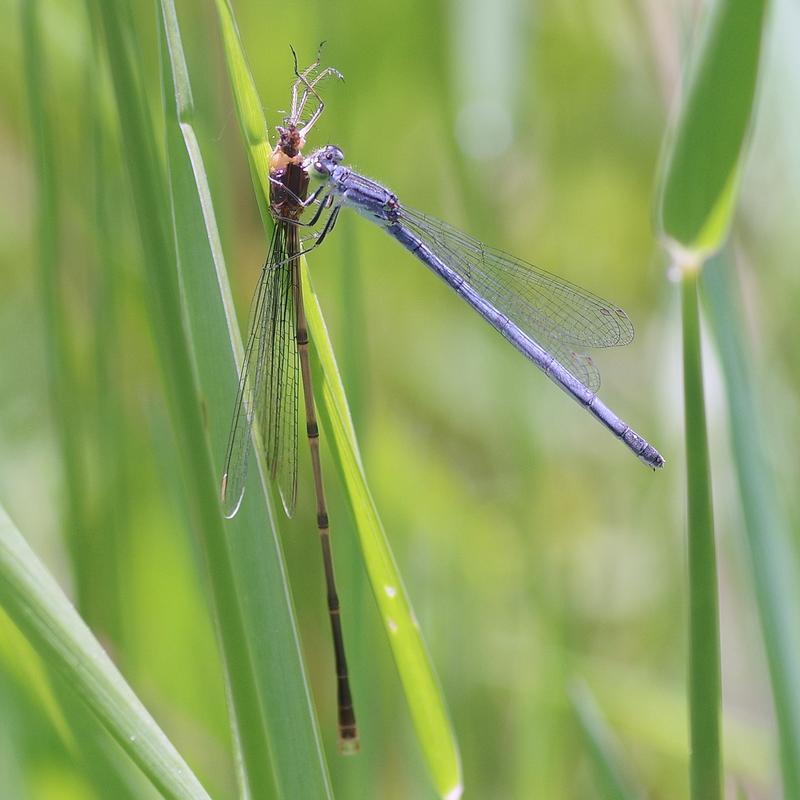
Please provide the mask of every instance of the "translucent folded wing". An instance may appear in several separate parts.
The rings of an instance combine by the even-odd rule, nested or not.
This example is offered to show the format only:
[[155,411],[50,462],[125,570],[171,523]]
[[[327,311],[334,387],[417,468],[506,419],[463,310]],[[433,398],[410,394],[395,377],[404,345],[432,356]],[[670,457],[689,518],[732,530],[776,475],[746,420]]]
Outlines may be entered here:
[[569,343],[556,341],[551,339],[543,339],[539,344],[575,377],[595,394],[599,390],[601,383],[601,377],[598,369],[589,355],[576,352]]
[[435,254],[526,334],[543,346],[550,340],[570,351],[569,347],[604,347],[626,345],[632,341],[634,333],[632,324],[623,310],[596,295],[521,260],[492,248],[439,220],[417,211],[403,207],[400,212],[400,221],[422,239]]
[[247,478],[249,450],[253,425],[257,424],[256,435],[272,479],[277,483],[286,512],[291,517],[296,503],[297,451],[297,397],[299,366],[295,334],[296,318],[292,265],[286,254],[286,228],[277,224],[272,239],[269,258],[262,272],[252,304],[250,326],[228,445],[222,483],[222,500],[225,517],[234,517],[241,503]]

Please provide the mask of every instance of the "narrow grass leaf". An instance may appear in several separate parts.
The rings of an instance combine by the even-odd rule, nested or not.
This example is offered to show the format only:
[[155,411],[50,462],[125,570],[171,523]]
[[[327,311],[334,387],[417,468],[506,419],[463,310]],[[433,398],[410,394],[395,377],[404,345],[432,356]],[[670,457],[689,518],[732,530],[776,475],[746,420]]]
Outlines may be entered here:
[[[238,379],[236,363],[241,360],[242,351],[207,177],[192,122],[194,111],[190,84],[173,1],[162,0],[163,71],[168,163],[179,274],[199,384],[205,400],[217,475],[221,472]],[[252,469],[245,502],[234,519],[226,522],[240,600],[244,614],[269,743],[276,783],[285,797],[331,797],[331,789],[305,671],[280,544],[276,535],[261,460],[256,452],[259,470]]]
[[666,173],[660,197],[660,225],[664,237],[682,250],[689,250],[701,259],[720,248],[727,234],[735,201],[741,151],[750,123],[756,87],[766,0],[718,0],[708,15],[688,85],[688,91],[666,159]]
[[253,672],[253,665],[218,498],[217,482],[211,458],[206,428],[202,414],[203,398],[198,387],[179,294],[175,252],[167,230],[169,224],[168,193],[154,130],[142,96],[129,45],[131,32],[127,26],[124,2],[96,2],[91,5],[101,19],[123,139],[125,157],[140,234],[148,286],[146,296],[172,420],[184,474],[190,512],[209,570],[211,603],[223,659],[232,713],[233,737],[240,749],[241,792],[253,798],[274,797],[274,779],[260,697]]
[[685,440],[687,473],[687,505],[689,592],[689,687],[691,774],[692,800],[722,800],[720,735],[721,678],[718,600],[712,493],[702,369],[700,324],[697,291],[698,270],[688,270],[682,278],[682,291]]
[[742,333],[744,327],[735,279],[726,250],[708,264],[703,273],[702,288],[723,370],[729,407],[728,417],[740,496],[743,510],[754,585],[760,615],[777,719],[785,797],[800,798],[800,662],[796,656],[800,651],[800,598],[798,594],[800,579],[796,554],[791,539],[790,527],[775,488],[777,481],[766,450],[769,434],[763,422],[767,418],[763,403],[758,396],[749,354]]
[[55,669],[93,711],[108,731],[162,794],[168,798],[209,798],[195,776],[136,696],[48,571],[35,555],[0,505],[0,601],[6,611],[48,665]]
[[573,682],[569,688],[569,697],[580,725],[585,735],[595,769],[598,790],[606,800],[631,800],[643,796],[641,792],[633,789],[629,776],[629,770],[623,760],[622,750],[617,739],[609,727],[588,687],[582,682]]
[[342,383],[325,323],[305,265],[302,266],[302,281],[309,328],[314,339],[317,369],[317,385],[322,385],[323,401],[320,411],[326,433],[333,444],[336,461],[349,496],[368,576],[409,706],[417,737],[440,796],[454,800],[462,795],[462,779],[459,753],[443,694],[376,507],[367,483]]
[[[322,373],[323,401],[319,410],[332,444],[336,462],[343,479],[355,520],[370,582],[394,656],[420,744],[438,792],[451,800],[460,796],[462,789],[461,769],[457,746],[442,693],[366,481],[344,391],[325,324],[302,259],[301,270],[309,329]],[[266,122],[241,45],[230,5],[226,0],[216,0],[226,56],[238,116],[248,152],[251,175],[265,227],[269,230],[273,226],[268,210],[269,187],[268,170],[269,145]]]

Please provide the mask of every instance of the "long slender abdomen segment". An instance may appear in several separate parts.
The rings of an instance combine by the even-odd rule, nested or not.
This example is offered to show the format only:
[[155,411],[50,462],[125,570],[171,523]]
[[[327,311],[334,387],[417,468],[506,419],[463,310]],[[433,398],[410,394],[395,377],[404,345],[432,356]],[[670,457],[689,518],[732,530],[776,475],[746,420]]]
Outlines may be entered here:
[[598,397],[559,362],[490,303],[478,294],[473,287],[435,255],[425,244],[407,228],[398,222],[385,226],[386,230],[407,249],[441,278],[527,358],[543,371],[551,380],[594,416],[632,451],[640,460],[656,470],[664,465],[664,460],[658,451],[600,401]]

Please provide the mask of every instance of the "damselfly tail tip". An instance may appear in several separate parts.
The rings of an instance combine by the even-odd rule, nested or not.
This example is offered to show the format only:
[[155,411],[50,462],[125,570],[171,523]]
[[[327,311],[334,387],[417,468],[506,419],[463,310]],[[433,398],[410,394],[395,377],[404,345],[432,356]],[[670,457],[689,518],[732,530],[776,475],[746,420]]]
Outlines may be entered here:
[[340,730],[339,741],[338,745],[340,754],[344,756],[350,756],[358,754],[360,750],[360,745],[358,735],[354,730],[346,731]]
[[663,468],[665,464],[665,460],[661,454],[656,449],[648,444],[644,451],[640,454],[640,458],[647,464],[652,467],[654,471]]
[[662,468],[665,463],[663,456],[651,445],[642,437],[627,425],[624,431],[619,438],[633,451],[642,462],[655,470]]

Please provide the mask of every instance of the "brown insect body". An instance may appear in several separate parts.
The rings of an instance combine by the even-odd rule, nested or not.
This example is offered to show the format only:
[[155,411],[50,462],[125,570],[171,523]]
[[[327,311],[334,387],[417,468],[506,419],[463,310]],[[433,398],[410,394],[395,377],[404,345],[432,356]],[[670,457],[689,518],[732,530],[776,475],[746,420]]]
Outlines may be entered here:
[[296,318],[296,339],[301,369],[306,418],[306,429],[309,442],[317,503],[317,525],[322,547],[327,589],[327,601],[333,637],[337,679],[337,698],[340,748],[343,753],[350,754],[357,752],[359,747],[355,714],[349,680],[340,613],[340,605],[335,583],[328,516],[322,475],[319,445],[319,434],[312,387],[312,379],[308,352],[309,340],[303,298],[300,283],[300,270],[298,253],[301,249],[297,227],[290,222],[299,219],[304,211],[310,177],[303,167],[302,147],[306,144],[296,125],[290,122],[287,126],[278,128],[279,140],[270,157],[270,203],[272,215],[286,227],[287,249],[292,274],[293,294]]
[[301,149],[305,143],[295,124],[290,124],[285,128],[279,128],[280,138],[271,155],[269,165],[271,182],[270,195],[270,204],[274,215],[278,218],[297,220],[305,209],[302,203],[307,197],[309,178],[302,166],[303,159]]
[[[322,552],[336,671],[339,746],[343,755],[358,752],[359,742],[347,667],[339,601],[335,581],[329,522],[322,475],[318,429],[309,356],[309,339],[300,276],[300,257],[303,253],[299,225],[306,206],[310,176],[303,167],[305,136],[320,116],[324,106],[314,87],[327,75],[342,76],[331,67],[319,71],[319,59],[301,74],[294,63],[297,80],[292,88],[291,112],[278,129],[279,139],[269,158],[269,205],[275,224],[271,253],[262,273],[262,283],[257,291],[257,310],[260,314],[253,323],[259,334],[250,334],[245,370],[263,359],[264,384],[255,381],[272,405],[255,413],[249,404],[258,405],[262,397],[253,397],[253,371],[242,376],[222,482],[222,500],[226,504],[229,491],[233,497],[231,516],[235,515],[244,492],[245,469],[251,422],[258,412],[268,439],[262,442],[273,480],[278,480],[285,509],[290,517],[294,508],[296,488],[296,451],[283,465],[291,474],[287,483],[280,485],[281,447],[296,450],[297,373],[301,373],[306,422],[316,499],[317,525]],[[303,123],[309,100],[318,102]],[[280,419],[281,410],[289,409],[288,422]],[[293,328],[296,349],[292,350],[289,331]],[[233,475],[233,487],[229,490],[229,473]],[[292,426],[284,431],[282,424]]]

